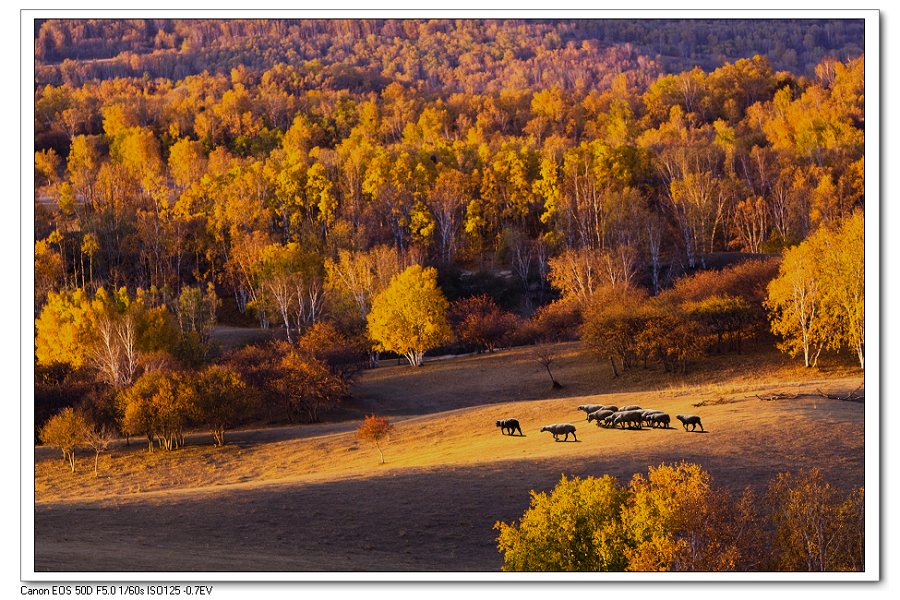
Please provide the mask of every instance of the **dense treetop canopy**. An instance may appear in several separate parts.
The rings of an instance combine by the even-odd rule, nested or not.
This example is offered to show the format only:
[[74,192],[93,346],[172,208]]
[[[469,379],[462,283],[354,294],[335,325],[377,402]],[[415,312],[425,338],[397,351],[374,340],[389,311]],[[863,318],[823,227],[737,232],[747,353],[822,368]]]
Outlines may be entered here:
[[[505,283],[493,298],[524,315],[561,297],[587,307],[594,293],[609,286],[660,294],[681,277],[751,256],[776,255],[823,229],[833,230],[865,208],[864,177],[865,85],[860,21],[831,21],[513,21],[53,20],[35,25],[35,313],[42,328],[85,338],[79,324],[98,321],[90,307],[100,288],[142,298],[143,311],[177,311],[181,359],[205,361],[209,329],[219,313],[234,323],[283,327],[289,342],[322,320],[354,336],[363,332],[374,300],[396,275],[414,265],[436,269],[436,284],[449,301],[490,290],[478,273]],[[140,372],[130,349],[139,349],[140,320],[121,311],[101,322],[126,350],[82,358],[122,386]],[[716,298],[679,299],[679,307],[712,323],[727,305],[742,314],[750,310],[728,293]]]

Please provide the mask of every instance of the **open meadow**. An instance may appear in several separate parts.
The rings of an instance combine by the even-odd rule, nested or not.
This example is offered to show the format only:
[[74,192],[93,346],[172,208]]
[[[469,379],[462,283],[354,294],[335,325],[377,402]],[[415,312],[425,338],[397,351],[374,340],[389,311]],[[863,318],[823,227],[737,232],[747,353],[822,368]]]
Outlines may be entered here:
[[[120,442],[100,458],[100,477],[94,478],[92,457],[79,453],[77,474],[70,474],[57,449],[35,448],[35,569],[45,571],[497,571],[501,565],[493,523],[518,519],[529,504],[529,490],[550,490],[563,474],[580,477],[613,474],[623,483],[649,466],[683,460],[698,463],[711,473],[716,484],[738,491],[748,486],[761,493],[775,473],[819,466],[828,481],[842,489],[864,485],[864,404],[823,398],[818,393],[847,394],[863,384],[861,370],[834,366],[810,371],[771,351],[712,358],[684,377],[637,369],[616,378],[573,343],[559,344],[553,374],[565,387],[552,391],[547,374],[526,348],[430,361],[421,369],[384,362],[380,368],[363,372],[352,387],[353,398],[339,413],[341,419],[313,425],[228,432],[226,446],[216,449],[205,432],[189,435],[184,449],[148,453],[142,441]],[[661,409],[672,415],[673,429],[611,430],[588,424],[576,406],[587,403],[630,405]],[[363,415],[376,411],[396,424],[381,465],[376,447],[356,440],[355,431]],[[539,427],[560,421],[576,424],[578,440],[557,443]],[[502,436],[493,422],[510,416],[519,419],[525,436]],[[707,433],[683,431],[675,414],[700,414]],[[782,392],[797,397],[770,401],[760,397]]]

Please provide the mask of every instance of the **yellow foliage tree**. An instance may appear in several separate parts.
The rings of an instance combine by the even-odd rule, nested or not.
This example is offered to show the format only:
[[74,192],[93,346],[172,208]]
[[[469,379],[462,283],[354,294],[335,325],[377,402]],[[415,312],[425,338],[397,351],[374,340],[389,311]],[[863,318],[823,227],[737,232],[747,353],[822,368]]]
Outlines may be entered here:
[[325,166],[317,161],[308,171],[306,189],[308,201],[315,209],[316,219],[326,229],[333,225],[338,207],[338,202],[333,190],[333,184],[327,176]]
[[292,332],[316,321],[322,308],[323,290],[320,259],[313,253],[304,250],[299,244],[291,242],[285,245],[277,244],[269,244],[263,248],[252,268],[252,276],[259,293],[259,302],[267,311],[280,316],[285,327],[288,342],[292,342]]
[[437,273],[435,269],[413,265],[394,277],[386,289],[374,299],[371,310],[367,318],[369,335],[378,350],[395,352],[406,357],[412,366],[421,366],[425,352],[450,339],[451,331],[447,319],[448,302],[437,284]]
[[199,181],[207,169],[207,160],[200,142],[185,138],[181,138],[172,145],[169,152],[168,165],[170,176],[177,187],[184,189]]
[[116,388],[121,388],[131,384],[137,374],[140,353],[160,350],[174,346],[174,327],[171,316],[163,306],[152,308],[146,307],[141,290],[133,299],[124,288],[112,294],[101,287],[92,299],[83,289],[48,293],[47,301],[35,322],[35,353],[38,364],[64,363],[76,368],[88,366],[95,370],[100,380]]
[[823,257],[822,272],[824,279],[824,300],[827,311],[836,321],[836,335],[833,341],[835,346],[846,346],[856,354],[861,368],[864,368],[865,340],[865,227],[863,214],[858,211],[840,225],[833,233],[823,235],[822,243],[826,250]]
[[35,164],[34,168],[36,188],[40,186],[48,186],[57,183],[60,179],[59,173],[62,160],[53,148],[35,152]]
[[518,524],[498,522],[493,527],[499,530],[497,541],[500,552],[504,554],[503,571],[619,571],[625,566],[624,555],[620,552],[616,555],[598,552],[595,535],[599,531],[610,530],[609,525],[618,521],[618,516],[626,497],[625,491],[612,476],[567,479],[564,475],[550,494],[531,491],[531,505]]
[[764,302],[770,313],[772,331],[784,338],[779,347],[793,356],[803,351],[805,367],[815,367],[821,351],[826,348],[836,349],[846,345],[857,353],[860,364],[864,368],[864,294],[865,290],[864,269],[864,216],[858,212],[835,227],[822,227],[801,244],[786,251],[778,276],[768,285],[768,299]]
[[713,487],[710,475],[697,464],[681,463],[650,468],[647,477],[637,473],[627,487],[620,486],[612,476],[562,479],[550,493],[531,492],[531,505],[518,523],[496,523],[498,547],[504,558],[503,571],[697,571],[758,570],[768,567],[767,530],[757,509],[760,503],[747,491],[736,502],[725,492]]
[[636,473],[629,487],[629,499],[622,511],[618,526],[623,530],[614,536],[601,531],[600,538],[624,540],[623,551],[628,563],[627,571],[728,571],[753,566],[760,553],[753,537],[755,514],[751,511],[753,503],[748,491],[743,502],[733,503],[727,493],[712,487],[712,477],[697,464],[683,463],[649,468],[647,477]]
[[640,336],[647,326],[647,316],[645,308],[646,294],[641,289],[628,286],[608,286],[598,290],[585,312],[584,323],[581,329],[581,338],[586,348],[600,357],[609,359],[615,377],[619,374],[615,360],[621,361],[623,371],[628,369],[636,359]]
[[325,287],[333,304],[355,306],[361,321],[365,322],[375,296],[387,287],[392,278],[413,262],[413,257],[408,254],[401,254],[392,246],[381,245],[366,251],[339,250],[337,260],[326,259],[325,264],[326,277]]
[[778,347],[793,357],[802,351],[805,367],[815,367],[819,356],[831,337],[832,328],[823,308],[823,293],[820,279],[817,275],[820,257],[814,246],[815,240],[811,238],[805,242],[786,251],[778,276],[768,285],[768,297],[765,303],[770,312],[772,332],[782,337]]
[[595,291],[601,287],[606,281],[603,275],[601,262],[599,253],[587,248],[576,250],[566,250],[548,261],[549,267],[548,279],[550,284],[560,292],[564,298],[585,305],[589,302]]
[[37,240],[34,246],[34,279],[35,283],[34,298],[36,315],[50,292],[61,287],[65,274],[61,255],[50,247],[47,240]]
[[76,289],[72,291],[49,292],[44,306],[35,322],[36,333],[35,352],[38,364],[47,365],[54,363],[66,363],[77,369],[85,364],[92,331],[92,313],[88,296],[84,290]]
[[776,567],[780,570],[799,571],[846,571],[865,570],[865,535],[864,488],[853,489],[846,497],[824,480],[818,468],[796,474],[780,473],[769,486],[768,502],[773,506],[776,531],[774,549]]

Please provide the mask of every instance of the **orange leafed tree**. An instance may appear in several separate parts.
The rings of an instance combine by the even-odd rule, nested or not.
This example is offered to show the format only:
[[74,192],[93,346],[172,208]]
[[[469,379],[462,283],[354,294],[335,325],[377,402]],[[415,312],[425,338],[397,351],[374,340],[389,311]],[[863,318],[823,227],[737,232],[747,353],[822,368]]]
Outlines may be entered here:
[[393,429],[393,426],[386,417],[380,417],[373,414],[366,417],[356,432],[359,440],[374,443],[380,454],[381,458],[381,464],[384,464],[383,444],[389,437]]
[[84,442],[85,434],[89,428],[86,420],[83,415],[68,406],[45,423],[40,432],[40,438],[46,445],[59,448],[62,452],[64,459],[74,474],[75,471],[75,449]]

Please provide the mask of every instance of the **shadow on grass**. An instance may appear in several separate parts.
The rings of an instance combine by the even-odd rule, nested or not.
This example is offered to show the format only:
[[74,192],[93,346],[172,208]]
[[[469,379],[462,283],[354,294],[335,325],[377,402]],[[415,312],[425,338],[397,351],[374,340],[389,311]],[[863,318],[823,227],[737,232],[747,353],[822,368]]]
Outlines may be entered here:
[[[192,493],[121,496],[106,502],[46,504],[35,507],[35,563],[37,571],[496,571],[501,566],[493,523],[520,519],[529,502],[529,491],[550,491],[561,477],[614,475],[623,485],[636,473],[646,473],[647,466],[680,460],[702,464],[719,484],[737,492],[749,485],[761,492],[776,473],[794,468],[790,459],[775,454],[762,461],[735,461],[731,455],[710,455],[707,449],[678,450],[663,454],[651,449],[607,457],[578,456],[541,460],[509,460],[474,466],[403,471],[372,469],[372,476],[329,482],[238,487]],[[827,462],[822,463],[827,478],[842,478],[847,465],[829,467]],[[137,540],[165,539],[165,544],[137,544]]]

